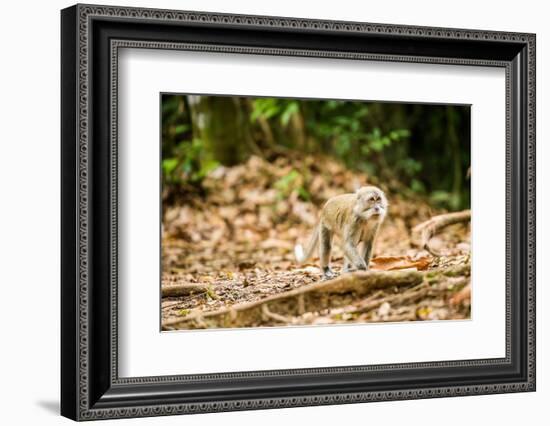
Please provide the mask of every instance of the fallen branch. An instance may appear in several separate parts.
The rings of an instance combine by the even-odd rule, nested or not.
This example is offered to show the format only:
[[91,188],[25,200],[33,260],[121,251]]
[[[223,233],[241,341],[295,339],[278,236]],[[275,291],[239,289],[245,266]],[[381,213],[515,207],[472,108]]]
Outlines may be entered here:
[[354,300],[378,289],[419,284],[423,279],[423,274],[417,271],[369,271],[343,275],[333,280],[319,282],[266,298],[259,301],[241,304],[211,312],[192,312],[184,317],[165,321],[162,328],[166,330],[197,328],[224,328],[261,326],[269,324],[270,320],[285,323],[289,322],[291,317],[302,315],[306,312],[317,312],[323,309],[331,309],[349,305]]
[[412,244],[424,249],[436,256],[440,255],[429,247],[429,240],[438,232],[448,226],[453,224],[467,222],[471,220],[471,210],[464,210],[464,211],[439,215],[433,217],[427,221],[420,224],[413,228],[411,239]]
[[161,287],[161,293],[162,297],[169,297],[186,296],[196,294],[209,292],[208,291],[209,286],[205,284],[190,283],[181,284],[167,285]]

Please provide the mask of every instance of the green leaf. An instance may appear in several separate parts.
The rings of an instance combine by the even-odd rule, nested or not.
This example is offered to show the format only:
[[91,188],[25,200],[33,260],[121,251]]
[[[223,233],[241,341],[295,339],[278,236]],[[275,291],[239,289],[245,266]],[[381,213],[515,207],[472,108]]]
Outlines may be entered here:
[[299,172],[295,170],[292,170],[286,175],[280,178],[274,183],[274,187],[278,192],[278,198],[282,199],[287,196],[295,189],[300,190],[297,187],[300,181],[301,176]]
[[281,123],[283,126],[287,126],[289,121],[291,117],[299,111],[299,104],[296,102],[292,102],[286,107],[281,116]]
[[348,153],[350,151],[351,147],[351,141],[348,136],[347,134],[343,134],[337,139],[337,143],[335,147],[336,151],[338,155],[344,155]]
[[174,171],[177,166],[179,162],[177,158],[167,158],[162,161],[162,168],[165,174],[170,174]]
[[309,201],[311,198],[310,194],[309,193],[305,188],[301,187],[300,186],[297,190],[300,198],[305,201]]
[[383,150],[384,146],[384,145],[381,139],[374,139],[376,140],[372,140],[370,144],[370,148],[376,152],[380,152]]
[[412,178],[410,186],[412,191],[419,193],[425,193],[426,189],[425,186],[420,180]]
[[446,191],[438,190],[431,192],[430,198],[432,202],[439,203],[446,203],[449,201],[450,197],[450,193]]
[[176,135],[180,135],[190,130],[190,126],[186,124],[180,124],[175,127],[175,133]]
[[198,177],[202,178],[206,177],[209,173],[217,168],[220,164],[217,160],[209,159],[201,162],[200,169],[198,173]]
[[406,138],[410,136],[410,131],[406,129],[396,129],[398,130],[393,130],[389,133],[389,137],[393,140],[396,141],[401,139]]

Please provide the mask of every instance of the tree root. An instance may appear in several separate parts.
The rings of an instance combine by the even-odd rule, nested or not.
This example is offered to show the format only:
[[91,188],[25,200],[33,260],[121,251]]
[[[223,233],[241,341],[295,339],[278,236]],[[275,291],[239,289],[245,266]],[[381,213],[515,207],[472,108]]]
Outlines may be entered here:
[[439,215],[433,217],[427,221],[420,224],[413,228],[411,239],[412,244],[424,249],[436,257],[441,255],[438,253],[429,246],[429,241],[437,232],[450,225],[458,223],[467,222],[471,220],[471,210],[464,210],[464,211]]
[[331,309],[345,306],[375,290],[397,286],[417,285],[423,281],[423,274],[417,271],[369,271],[346,274],[332,280],[319,282],[266,298],[259,301],[241,304],[211,312],[192,312],[184,317],[165,321],[163,325],[164,330],[207,328],[255,327],[269,324],[270,320],[285,324],[291,323],[293,317],[302,315],[306,312],[316,312],[323,309]]

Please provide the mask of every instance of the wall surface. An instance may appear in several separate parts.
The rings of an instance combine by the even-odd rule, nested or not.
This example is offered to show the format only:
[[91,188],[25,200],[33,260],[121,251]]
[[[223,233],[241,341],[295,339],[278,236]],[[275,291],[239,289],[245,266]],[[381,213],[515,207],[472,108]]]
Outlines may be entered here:
[[[60,179],[59,166],[59,10],[72,4],[66,1],[53,0],[48,2],[28,1],[3,3],[1,32],[0,99],[1,110],[0,143],[0,317],[1,321],[0,382],[2,424],[69,424],[68,420],[58,416],[59,392],[59,183]],[[105,1],[104,4],[242,13],[495,30],[531,32],[537,33],[538,185],[538,266],[538,364],[536,393],[306,408],[149,419],[121,420],[119,424],[185,424],[190,425],[345,424],[467,425],[485,421],[500,425],[533,424],[548,424],[550,393],[550,370],[548,366],[550,334],[550,317],[546,308],[550,302],[548,284],[550,272],[545,263],[550,257],[550,228],[544,219],[550,217],[550,203],[547,189],[550,185],[550,148],[548,144],[550,125],[545,118],[550,116],[549,76],[550,72],[550,34],[544,2],[532,0],[519,2],[466,0],[451,2],[417,0],[409,1],[360,2],[355,0],[323,1],[280,0],[272,2],[244,0],[161,0]]]

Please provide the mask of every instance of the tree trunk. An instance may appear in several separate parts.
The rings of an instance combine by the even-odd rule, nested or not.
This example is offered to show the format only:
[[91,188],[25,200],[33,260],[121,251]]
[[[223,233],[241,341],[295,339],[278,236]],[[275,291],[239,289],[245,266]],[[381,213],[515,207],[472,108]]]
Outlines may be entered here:
[[459,138],[456,128],[456,113],[452,106],[447,106],[446,110],[447,124],[447,130],[450,141],[453,169],[453,180],[452,187],[453,201],[452,206],[455,210],[460,206],[461,202],[462,183],[463,177],[462,166],[461,162],[462,154],[461,154]]
[[189,96],[189,102],[192,113],[193,133],[204,142],[205,158],[215,160],[226,166],[231,166],[245,161],[253,150],[253,145],[248,118],[241,104],[239,98],[219,96]]

